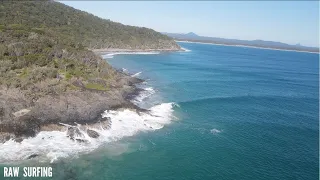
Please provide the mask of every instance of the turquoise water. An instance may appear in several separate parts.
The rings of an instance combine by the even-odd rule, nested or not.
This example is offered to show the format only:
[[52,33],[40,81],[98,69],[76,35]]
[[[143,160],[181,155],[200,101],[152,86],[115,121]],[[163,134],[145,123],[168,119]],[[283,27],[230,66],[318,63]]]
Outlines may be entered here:
[[[243,180],[294,180],[315,180],[319,178],[319,136],[318,132],[319,102],[319,65],[318,54],[293,52],[248,48],[185,43],[179,43],[191,52],[182,52],[145,55],[117,55],[107,61],[116,68],[125,68],[132,73],[141,72],[140,77],[148,80],[145,86],[154,88],[155,93],[146,99],[141,105],[147,107],[164,102],[174,102],[178,104],[174,109],[174,114],[179,119],[159,130],[140,133],[136,135],[102,147],[91,153],[74,158],[62,160],[51,165],[54,171],[54,179],[125,179],[129,180],[166,179],[232,180],[236,179]],[[39,166],[38,161],[33,164]]]

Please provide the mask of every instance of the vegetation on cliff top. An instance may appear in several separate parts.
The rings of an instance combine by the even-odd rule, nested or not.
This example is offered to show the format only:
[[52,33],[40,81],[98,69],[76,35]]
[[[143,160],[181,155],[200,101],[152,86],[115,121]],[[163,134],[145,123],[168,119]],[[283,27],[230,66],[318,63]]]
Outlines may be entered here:
[[1,88],[18,88],[33,100],[47,94],[58,94],[65,91],[77,89],[81,87],[105,91],[117,81],[117,72],[112,69],[105,61],[87,49],[94,48],[116,48],[139,49],[147,49],[151,48],[160,49],[178,49],[179,47],[171,38],[149,29],[123,25],[109,20],[104,20],[85,12],[75,9],[54,1],[36,1],[32,2],[16,1],[1,1],[0,6],[0,84]]
[[[108,48],[149,49],[165,49],[178,48],[178,45],[169,37],[151,29],[139,27],[129,26],[103,19],[100,18],[86,12],[78,10],[60,3],[52,1],[35,1],[31,2],[17,1],[3,1],[0,4],[0,19],[1,25],[7,26],[13,24],[23,25],[25,27],[34,28],[35,33],[41,33],[48,30],[55,36],[61,37],[59,40],[66,43],[71,42],[75,43],[75,46],[85,46],[91,49],[104,48]],[[22,30],[14,33],[18,36],[22,35],[24,31]]]

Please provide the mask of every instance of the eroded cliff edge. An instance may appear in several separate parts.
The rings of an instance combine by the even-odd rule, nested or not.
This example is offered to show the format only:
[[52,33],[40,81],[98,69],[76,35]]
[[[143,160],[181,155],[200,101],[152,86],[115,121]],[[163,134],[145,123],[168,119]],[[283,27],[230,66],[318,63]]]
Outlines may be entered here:
[[53,92],[36,98],[27,95],[26,91],[24,91],[18,88],[2,88],[0,92],[0,142],[4,142],[10,139],[14,139],[18,142],[25,138],[34,136],[41,131],[64,130],[64,126],[62,124],[74,125],[79,124],[90,126],[101,125],[106,129],[111,125],[108,119],[102,118],[101,114],[108,109],[129,108],[138,111],[144,111],[130,102],[130,95],[135,93],[140,90],[135,87],[135,83],[143,81],[119,72],[115,80],[114,86],[107,90],[89,89],[82,85],[82,81],[78,79],[74,79],[73,83],[78,85],[77,90],[66,90],[65,92],[57,93]]

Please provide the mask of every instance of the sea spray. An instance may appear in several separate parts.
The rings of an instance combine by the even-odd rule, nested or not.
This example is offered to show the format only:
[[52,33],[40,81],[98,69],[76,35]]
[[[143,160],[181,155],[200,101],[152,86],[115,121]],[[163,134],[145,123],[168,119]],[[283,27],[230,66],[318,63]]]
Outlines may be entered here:
[[28,159],[31,155],[36,155],[43,160],[51,160],[51,162],[64,157],[76,156],[80,153],[87,153],[97,148],[101,145],[109,142],[113,142],[122,139],[123,137],[132,136],[139,132],[146,131],[152,131],[160,129],[174,120],[173,111],[174,103],[164,103],[151,107],[147,113],[139,113],[133,110],[125,109],[116,111],[114,110],[107,110],[101,115],[104,117],[110,117],[111,125],[110,129],[96,128],[91,129],[97,132],[101,135],[97,138],[90,138],[84,129],[79,125],[74,126],[65,124],[64,125],[78,128],[81,133],[81,136],[75,138],[81,138],[81,142],[70,139],[67,135],[67,130],[63,131],[41,131],[36,137],[25,139],[19,143],[11,139],[3,144],[0,144],[0,162],[10,162]]
[[151,87],[144,87],[138,96],[137,96],[131,101],[134,103],[139,105],[139,103],[140,103],[155,93],[155,90]]

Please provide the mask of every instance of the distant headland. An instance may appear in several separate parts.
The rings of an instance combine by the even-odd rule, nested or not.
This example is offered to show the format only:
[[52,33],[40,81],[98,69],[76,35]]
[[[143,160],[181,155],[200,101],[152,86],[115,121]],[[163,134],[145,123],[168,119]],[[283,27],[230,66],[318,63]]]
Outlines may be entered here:
[[303,46],[299,44],[294,45],[290,45],[285,43],[271,41],[257,40],[247,40],[229,39],[213,37],[200,36],[192,32],[186,33],[187,34],[173,33],[168,33],[164,32],[162,33],[166,35],[173,38],[177,41],[178,41],[205,43],[234,46],[242,46],[260,48],[270,49],[285,50],[304,52],[320,53],[319,52],[319,48],[317,47],[311,47]]

